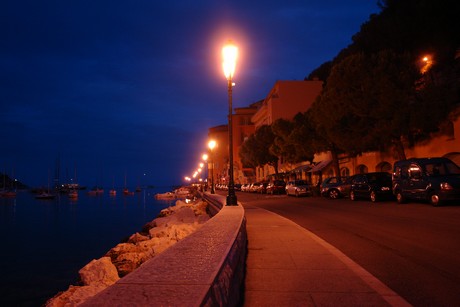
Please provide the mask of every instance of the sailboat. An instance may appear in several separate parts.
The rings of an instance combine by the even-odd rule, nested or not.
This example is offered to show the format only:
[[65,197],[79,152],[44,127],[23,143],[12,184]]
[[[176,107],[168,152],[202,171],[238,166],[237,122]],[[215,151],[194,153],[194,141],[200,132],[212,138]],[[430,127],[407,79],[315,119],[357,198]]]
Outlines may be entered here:
[[113,178],[113,183],[112,188],[113,189],[109,190],[109,195],[112,196],[116,196],[116,191],[114,187],[114,180]]
[[[73,183],[73,182],[69,184],[68,185],[68,189],[69,187],[68,193],[68,197],[71,199],[77,199],[78,197],[78,183]],[[76,166],[74,170],[74,174],[75,182],[77,179]]]
[[55,198],[55,194],[49,193],[49,191],[47,192],[44,191],[34,197],[37,199],[53,199]]
[[37,199],[53,199],[55,198],[55,194],[50,193],[49,183],[50,179],[49,180],[50,176],[48,171],[48,184],[47,191],[43,191],[39,194],[34,197]]
[[69,189],[68,196],[69,198],[74,199],[78,198],[78,193],[76,189],[71,189],[70,191]]
[[125,175],[125,179],[123,193],[125,195],[134,195],[134,192],[130,192],[126,185],[126,172]]

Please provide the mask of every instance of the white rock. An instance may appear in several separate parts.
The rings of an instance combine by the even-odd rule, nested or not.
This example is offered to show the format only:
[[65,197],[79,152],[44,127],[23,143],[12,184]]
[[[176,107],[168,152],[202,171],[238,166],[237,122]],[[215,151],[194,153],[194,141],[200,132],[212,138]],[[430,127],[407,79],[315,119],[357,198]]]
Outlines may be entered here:
[[82,281],[84,285],[102,284],[107,286],[115,283],[119,278],[116,268],[112,263],[110,257],[103,257],[97,260],[93,260],[81,269],[80,268],[79,274]]

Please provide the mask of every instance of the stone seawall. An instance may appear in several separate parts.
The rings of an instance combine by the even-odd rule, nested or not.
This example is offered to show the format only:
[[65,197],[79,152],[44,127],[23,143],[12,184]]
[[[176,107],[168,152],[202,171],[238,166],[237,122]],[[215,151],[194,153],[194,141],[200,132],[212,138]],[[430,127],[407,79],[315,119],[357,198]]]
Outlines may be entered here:
[[204,197],[218,209],[220,203],[221,210],[213,217],[193,233],[169,248],[159,255],[142,264],[137,270],[122,278],[112,285],[79,306],[222,306],[236,306],[242,301],[242,288],[244,281],[244,271],[247,252],[247,237],[243,206],[221,206],[226,201],[224,196],[206,194]]

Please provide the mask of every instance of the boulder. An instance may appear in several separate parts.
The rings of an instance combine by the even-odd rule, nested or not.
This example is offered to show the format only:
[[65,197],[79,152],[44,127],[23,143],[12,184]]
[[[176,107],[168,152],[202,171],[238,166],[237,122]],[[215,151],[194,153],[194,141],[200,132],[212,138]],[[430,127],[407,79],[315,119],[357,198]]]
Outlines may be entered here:
[[159,237],[166,237],[168,233],[168,228],[167,224],[163,224],[162,226],[155,227],[150,229],[149,232],[150,237],[152,238]]
[[183,207],[176,211],[174,215],[175,219],[174,223],[176,224],[189,223],[187,224],[194,223],[196,218],[195,213],[193,209],[189,207]]
[[81,269],[80,268],[79,274],[83,285],[88,286],[96,284],[100,284],[108,286],[114,284],[119,278],[116,268],[109,257],[103,257],[97,260],[93,260]]
[[154,223],[155,227],[159,227],[167,225],[171,223],[176,223],[174,222],[178,219],[173,215],[169,216],[161,217],[154,219]]
[[103,257],[97,260],[94,260],[89,263],[79,271],[83,286],[69,286],[68,290],[60,293],[46,302],[46,307],[53,307],[76,306],[90,298],[116,282],[119,278],[117,270],[108,257]]
[[118,258],[111,260],[118,271],[119,275],[122,277],[130,273],[140,266],[146,260],[145,257],[144,253],[140,252],[129,252],[118,255]]
[[145,241],[150,239],[149,236],[138,234],[140,233],[136,233],[132,235],[131,235],[128,240],[128,243],[132,243],[135,244],[139,242]]

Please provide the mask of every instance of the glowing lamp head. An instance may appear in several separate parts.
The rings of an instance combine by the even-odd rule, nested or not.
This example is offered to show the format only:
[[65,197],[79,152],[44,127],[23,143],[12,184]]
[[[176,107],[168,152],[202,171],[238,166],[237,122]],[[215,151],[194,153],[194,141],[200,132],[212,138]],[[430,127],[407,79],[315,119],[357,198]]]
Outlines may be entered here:
[[211,151],[216,147],[216,141],[212,140],[211,139],[208,143],[208,146]]
[[231,80],[233,78],[235,70],[237,55],[238,57],[238,48],[230,41],[223,47],[222,51],[223,61],[223,68],[224,74],[227,79],[227,80]]

